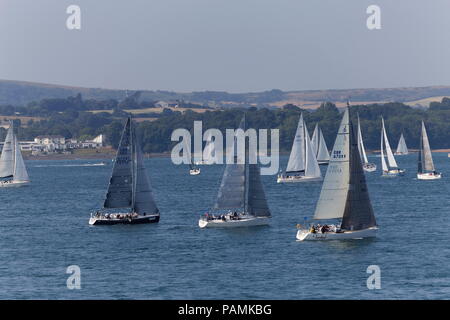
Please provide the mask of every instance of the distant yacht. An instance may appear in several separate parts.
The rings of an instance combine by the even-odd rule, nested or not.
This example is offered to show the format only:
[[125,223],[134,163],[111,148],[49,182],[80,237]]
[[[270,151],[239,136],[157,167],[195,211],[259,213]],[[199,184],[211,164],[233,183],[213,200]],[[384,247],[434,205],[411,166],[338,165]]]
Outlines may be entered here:
[[30,181],[21,152],[17,136],[14,132],[14,126],[12,120],[11,122],[4,143],[2,151],[0,158],[0,178],[4,179],[0,181],[0,187],[17,187],[24,186],[30,183]]
[[[235,136],[232,150],[236,151],[233,164],[227,164],[223,175],[216,202],[213,208],[212,212],[207,213],[199,219],[199,228],[221,228],[246,227],[264,225],[268,224],[271,217],[271,213],[268,206],[260,176],[259,164],[249,164],[249,151],[247,139],[245,139],[245,159],[238,159],[237,152],[237,136]],[[239,128],[245,131],[246,125],[244,116],[240,124]]]
[[422,120],[422,127],[420,141],[420,146],[418,158],[418,169],[417,178],[420,180],[433,180],[441,178],[441,173],[435,171],[434,163],[433,162],[431,150],[425,126]]
[[376,164],[368,162],[368,160],[365,149],[362,136],[359,114],[358,115],[358,129],[357,134],[358,148],[364,171],[371,172],[375,171],[377,167]]
[[195,164],[193,165],[210,165],[214,163],[215,149],[215,144],[211,134],[206,139],[206,144],[202,154],[201,153],[202,159],[193,163]]
[[300,241],[313,240],[333,240],[356,239],[376,236],[377,226],[369,195],[358,147],[358,142],[349,115],[348,107],[344,113],[331,155],[331,158],[314,215],[314,220],[326,220],[337,219],[342,221],[338,224],[303,226],[297,232],[296,238]]
[[[381,146],[381,152],[382,172],[382,176],[391,177],[405,174],[405,170],[398,168],[398,166],[394,156],[388,140],[385,128],[385,124],[382,116]],[[384,155],[384,151],[386,151],[387,163]]]
[[400,137],[396,152],[395,151],[395,155],[408,155],[408,150],[403,134],[403,132]]
[[330,157],[328,150],[322,131],[319,126],[317,123],[311,140],[313,150],[316,156],[319,165],[326,165],[329,163]]
[[98,211],[90,216],[89,225],[137,224],[158,222],[160,217],[159,211],[154,200],[152,191],[145,167],[143,157],[132,123],[131,118],[128,118],[124,128],[117,152],[107,193],[102,212]]
[[285,173],[278,174],[277,183],[292,182],[298,182],[321,181],[322,179],[321,173],[317,159],[312,147],[308,132],[303,118],[303,114],[301,114],[298,124],[292,147],[287,167]]

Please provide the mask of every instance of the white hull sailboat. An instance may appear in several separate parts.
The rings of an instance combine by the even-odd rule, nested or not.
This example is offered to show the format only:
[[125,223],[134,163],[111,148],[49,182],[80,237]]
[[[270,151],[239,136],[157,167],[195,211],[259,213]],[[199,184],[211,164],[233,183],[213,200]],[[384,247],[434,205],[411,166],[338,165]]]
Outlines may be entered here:
[[307,182],[322,181],[322,176],[316,156],[313,150],[307,129],[303,118],[303,114],[301,114],[298,124],[286,170],[286,173],[280,173],[277,177],[277,183],[302,182]]
[[[270,210],[268,206],[260,176],[260,169],[258,164],[249,164],[249,151],[247,139],[242,139],[245,141],[244,146],[239,146],[237,142],[237,135],[235,135],[232,149],[235,154],[234,159],[234,163],[228,163],[225,168],[217,199],[213,209],[200,218],[198,224],[200,228],[225,228],[248,227],[266,225],[270,222],[271,214]],[[239,126],[242,134],[246,131],[245,114]],[[244,152],[239,152],[238,147],[243,147]]]
[[408,155],[409,153],[403,133],[402,133],[400,137],[398,145],[396,150],[395,155]]
[[370,163],[368,160],[363,141],[361,127],[360,123],[359,114],[358,115],[358,130],[357,134],[358,144],[358,148],[360,155],[361,161],[362,159],[363,170],[367,172],[372,172],[376,171],[377,166],[373,163]]
[[192,175],[199,175],[201,173],[201,169],[199,168],[193,168],[189,170],[189,174]]
[[420,180],[432,180],[441,179],[441,173],[437,172],[435,169],[430,146],[425,126],[422,120],[422,127],[420,141],[420,147],[418,155],[418,169],[417,178]]
[[328,150],[322,131],[319,126],[320,125],[316,124],[313,135],[311,139],[312,148],[314,153],[315,153],[317,161],[319,165],[328,165],[330,158],[330,156]]
[[145,169],[143,156],[132,124],[131,118],[128,118],[124,128],[117,152],[108,189],[102,210],[92,214],[89,220],[90,225],[138,224],[149,223],[154,223],[159,221],[159,211],[154,200],[151,186]]
[[297,232],[296,237],[297,241],[320,240],[339,240],[368,238],[376,236],[377,227],[373,210],[370,200],[359,150],[358,143],[349,115],[349,107],[344,114],[336,139],[328,168],[314,215],[314,220],[328,220],[337,219],[342,221],[338,224],[301,226]]
[[224,228],[247,227],[268,225],[270,222],[270,217],[259,217],[249,216],[244,214],[240,214],[238,219],[234,220],[232,215],[224,215],[223,218],[214,218],[209,220],[205,218],[200,219],[198,223],[200,228]]
[[[400,176],[404,175],[405,171],[406,170],[398,168],[398,166],[394,156],[387,137],[384,120],[382,116],[381,146],[381,152],[382,174],[383,177],[393,177]],[[386,159],[384,154],[386,151]],[[387,157],[387,162],[386,160]]]
[[28,185],[30,181],[21,152],[17,136],[14,132],[13,122],[12,121],[10,127],[8,130],[5,140],[0,158],[0,178],[5,179],[0,181],[0,187],[8,188],[11,187],[19,187]]
[[353,231],[333,232],[311,232],[308,230],[298,230],[296,238],[300,241],[311,240],[340,240],[361,239],[366,238],[375,237],[378,229],[377,227],[371,227],[366,229]]

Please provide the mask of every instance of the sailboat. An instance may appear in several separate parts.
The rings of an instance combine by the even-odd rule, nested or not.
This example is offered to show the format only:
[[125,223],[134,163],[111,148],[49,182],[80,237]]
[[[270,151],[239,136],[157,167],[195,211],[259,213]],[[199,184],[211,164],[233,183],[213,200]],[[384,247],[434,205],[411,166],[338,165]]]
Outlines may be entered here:
[[24,186],[30,183],[30,181],[21,152],[17,136],[14,132],[14,126],[12,121],[7,133],[0,158],[0,178],[5,180],[0,181],[0,187],[17,187]]
[[308,132],[303,118],[303,114],[301,114],[298,124],[292,147],[287,167],[285,173],[280,173],[277,178],[277,183],[290,182],[297,182],[320,181],[322,180],[321,173],[317,159],[312,147]]
[[400,137],[396,152],[395,151],[395,155],[408,155],[408,150],[403,134],[403,132]]
[[211,134],[207,136],[206,140],[206,144],[202,154],[202,160],[197,161],[196,160],[195,165],[209,165],[214,163],[215,148],[215,144],[213,139],[212,134]]
[[[271,213],[267,203],[263,186],[261,182],[259,164],[249,164],[249,151],[247,139],[245,139],[245,159],[238,159],[237,152],[234,153],[234,163],[227,164],[223,175],[216,202],[211,213],[207,213],[199,219],[199,228],[215,228],[222,227],[227,228],[266,225],[270,222]],[[245,131],[246,124],[244,115],[239,127]],[[237,135],[234,135],[233,151],[237,150]]]
[[420,142],[420,146],[418,158],[418,169],[417,178],[420,180],[433,180],[441,178],[441,173],[435,171],[434,163],[433,162],[431,150],[425,126],[422,120],[422,126]]
[[90,225],[134,224],[151,223],[159,221],[160,215],[154,199],[151,186],[145,169],[143,155],[139,146],[131,118],[128,118],[123,131],[117,152],[108,189],[102,210],[92,214],[89,220]]
[[[401,175],[405,174],[405,169],[399,169],[395,159],[387,137],[383,116],[382,121],[381,142],[381,152],[382,172],[382,176],[389,177]],[[387,163],[384,154],[384,150],[386,150]]]
[[328,150],[322,131],[319,126],[317,123],[311,140],[313,151],[315,154],[319,165],[325,165],[329,163],[330,157]]
[[375,171],[377,167],[376,164],[368,162],[368,160],[363,141],[361,128],[359,114],[358,115],[358,127],[357,132],[358,148],[360,155],[361,161],[362,159],[363,170],[367,172],[371,172]]
[[301,227],[297,232],[296,238],[301,241],[308,240],[330,240],[357,239],[376,236],[377,226],[368,191],[359,151],[357,139],[349,115],[348,107],[343,116],[331,155],[330,161],[316,208],[314,216],[314,220],[322,220],[341,219],[341,223],[320,226],[316,225]]

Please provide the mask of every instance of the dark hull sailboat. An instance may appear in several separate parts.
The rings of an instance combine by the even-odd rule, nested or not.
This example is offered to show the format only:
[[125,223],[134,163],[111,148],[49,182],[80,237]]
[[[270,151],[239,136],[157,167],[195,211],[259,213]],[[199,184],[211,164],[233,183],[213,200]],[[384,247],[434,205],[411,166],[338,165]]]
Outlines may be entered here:
[[159,211],[154,200],[151,186],[145,169],[142,152],[141,152],[132,123],[129,117],[124,128],[114,164],[107,193],[102,212],[98,211],[90,217],[89,224],[98,225],[132,224],[155,223],[159,221]]
[[[235,134],[233,150],[236,152],[234,158],[234,163],[227,164],[224,172],[217,199],[212,212],[206,214],[199,219],[199,228],[222,228],[245,227],[265,225],[269,223],[271,216],[260,177],[260,169],[258,163],[252,164],[249,163],[249,151],[247,139],[244,139],[245,143],[244,161],[239,161],[237,156],[238,152],[237,136]],[[245,133],[245,115],[239,127]]]
[[337,136],[331,156],[330,161],[314,216],[314,220],[319,220],[342,219],[341,224],[321,225],[300,228],[297,233],[297,239],[301,241],[308,240],[332,240],[355,239],[371,237],[375,236],[378,229],[376,223],[374,214],[369,195],[358,147],[357,137],[355,135],[353,127],[349,117],[349,110],[347,109],[344,114]]

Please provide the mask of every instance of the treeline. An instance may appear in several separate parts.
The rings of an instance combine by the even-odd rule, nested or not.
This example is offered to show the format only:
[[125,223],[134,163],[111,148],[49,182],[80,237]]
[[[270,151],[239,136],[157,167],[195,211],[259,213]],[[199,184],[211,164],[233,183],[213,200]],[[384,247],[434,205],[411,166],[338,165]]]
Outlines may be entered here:
[[[243,109],[232,109],[221,111],[206,111],[202,113],[198,113],[188,110],[184,113],[167,109],[155,121],[144,121],[136,124],[138,136],[145,152],[165,152],[170,151],[175,142],[171,142],[171,133],[178,128],[185,128],[192,131],[194,121],[199,120],[203,122],[203,130],[210,128],[216,128],[224,131],[228,128],[236,128],[244,112],[246,112],[249,126],[258,129],[280,129],[280,148],[286,151],[290,149],[300,115],[302,111],[311,136],[316,122],[321,126],[328,148],[332,148],[341,118],[341,113],[333,103],[325,103],[315,110],[303,110],[293,105],[287,105],[282,108],[274,110],[253,108]],[[400,133],[404,134],[408,147],[418,149],[421,121],[425,121],[432,148],[450,148],[450,98],[445,98],[440,102],[434,102],[430,104],[430,108],[425,110],[412,108],[401,103],[392,103],[351,106],[352,116],[355,124],[358,111],[361,120],[363,136],[367,149],[379,149],[380,145],[381,115],[385,118],[387,131],[392,147],[396,148]],[[86,111],[66,110],[50,113],[46,120],[36,121],[30,121],[24,126],[19,127],[19,139],[32,139],[38,135],[61,135],[67,138],[92,137],[101,133],[105,134],[109,143],[114,146],[118,144],[124,120],[128,113],[122,110],[116,113],[98,113],[94,114]],[[6,130],[2,129],[0,133],[0,139],[4,139]],[[81,101],[74,96],[72,103],[76,104]]]
[[[66,98],[57,98],[43,99],[39,101],[34,101],[29,103],[24,106],[0,105],[0,115],[8,116],[19,114],[25,116],[49,116],[55,113],[69,111],[109,110],[113,110],[113,113],[118,114],[123,110],[136,109],[158,108],[157,101],[140,100],[141,92],[137,91],[121,100],[111,99],[103,100],[87,99],[83,99],[80,93],[74,96],[70,96]],[[209,108],[206,106],[186,102],[182,100],[177,100],[176,103],[178,107],[189,108]],[[146,116],[159,117],[159,113],[157,112],[146,114]]]

